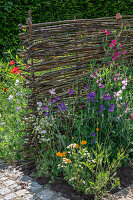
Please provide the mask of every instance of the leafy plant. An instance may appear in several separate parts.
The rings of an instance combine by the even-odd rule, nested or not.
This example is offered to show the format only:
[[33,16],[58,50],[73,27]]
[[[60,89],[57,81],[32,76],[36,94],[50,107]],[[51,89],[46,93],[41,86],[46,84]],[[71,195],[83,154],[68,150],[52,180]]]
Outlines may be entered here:
[[95,195],[95,199],[98,199],[107,195],[114,187],[119,186],[120,186],[120,182],[118,178],[116,178],[116,170],[120,165],[121,160],[125,157],[123,152],[122,151],[117,153],[117,159],[113,159],[112,163],[108,160],[110,160],[110,155],[111,153],[110,148],[106,149],[103,149],[97,142],[97,148],[96,150],[92,149],[91,152],[88,152],[87,147],[83,146],[87,144],[86,141],[81,141],[81,144],[79,145],[75,143],[70,144],[67,148],[68,150],[69,151],[61,153],[59,151],[56,155],[61,158],[60,159],[60,164],[58,164],[58,169],[62,168],[64,173],[65,178],[68,182],[71,185],[76,189],[80,191],[84,191],[87,194],[93,194]]

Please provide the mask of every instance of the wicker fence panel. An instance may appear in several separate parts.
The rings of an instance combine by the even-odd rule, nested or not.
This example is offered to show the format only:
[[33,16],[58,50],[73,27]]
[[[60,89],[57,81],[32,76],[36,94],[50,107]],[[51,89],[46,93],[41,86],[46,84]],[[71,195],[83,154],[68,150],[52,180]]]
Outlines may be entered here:
[[[29,66],[25,69],[23,74],[26,78],[24,85],[29,87],[33,89],[32,97],[30,96],[28,107],[33,109],[33,112],[31,114],[37,114],[36,103],[42,99],[49,96],[48,90],[52,88],[56,88],[56,94],[61,97],[62,90],[66,88],[70,88],[72,84],[78,77],[82,80],[83,72],[88,71],[90,66],[90,62],[95,58],[97,63],[103,63],[102,58],[107,55],[103,46],[103,38],[106,38],[105,33],[103,33],[103,29],[107,30],[109,31],[108,40],[110,42],[115,39],[114,36],[113,31],[117,30],[117,33],[120,33],[122,26],[127,28],[120,35],[118,40],[122,45],[120,52],[126,49],[127,53],[126,55],[128,60],[132,68],[133,52],[133,16],[129,15],[121,17],[120,13],[113,17],[108,17],[92,19],[79,19],[51,22],[42,23],[36,24],[32,24],[31,11],[29,11],[27,21],[27,25],[20,24],[19,27],[22,30],[26,30],[26,32],[19,34],[21,43],[24,49],[19,49],[18,52],[20,57],[24,58],[25,64]],[[34,138],[35,136],[31,134],[33,127],[29,120],[29,122],[31,125],[28,129],[22,131],[29,131],[29,135],[25,136],[26,141],[24,146],[29,149],[34,146]],[[82,81],[80,80],[80,85],[82,85]],[[30,114],[26,114],[28,118]],[[30,156],[29,152],[27,157]],[[23,66],[17,66],[20,68]]]

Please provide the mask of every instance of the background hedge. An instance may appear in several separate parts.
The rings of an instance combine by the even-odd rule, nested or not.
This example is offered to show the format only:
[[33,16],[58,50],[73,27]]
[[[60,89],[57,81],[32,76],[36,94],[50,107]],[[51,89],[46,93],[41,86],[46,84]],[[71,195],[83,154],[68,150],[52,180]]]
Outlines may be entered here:
[[32,9],[32,13],[33,23],[37,23],[44,22],[60,20],[73,19],[75,14],[78,19],[84,18],[91,18],[104,17],[113,16],[119,12],[123,15],[129,15],[133,14],[133,0],[4,0],[0,0],[0,22],[1,20],[0,27],[0,57],[3,57],[5,52],[10,48],[15,54],[18,47],[19,49],[19,39],[18,35],[20,31],[18,28],[18,23],[26,24],[26,20],[29,9]]

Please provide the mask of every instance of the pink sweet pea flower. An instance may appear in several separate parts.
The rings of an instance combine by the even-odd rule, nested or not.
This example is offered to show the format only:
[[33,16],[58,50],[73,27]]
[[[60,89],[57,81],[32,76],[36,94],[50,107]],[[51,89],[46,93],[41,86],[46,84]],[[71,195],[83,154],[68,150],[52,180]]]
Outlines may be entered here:
[[131,113],[131,116],[133,120],[133,113]]
[[116,40],[112,40],[111,44],[112,42],[115,46]]
[[49,93],[54,94],[55,94],[55,89],[51,88],[53,89],[49,90]]
[[128,110],[129,112],[130,110],[130,108],[127,108],[125,112],[126,114]]
[[110,47],[113,47],[115,45],[111,44]]
[[106,31],[105,34],[108,35],[109,35],[109,31]]

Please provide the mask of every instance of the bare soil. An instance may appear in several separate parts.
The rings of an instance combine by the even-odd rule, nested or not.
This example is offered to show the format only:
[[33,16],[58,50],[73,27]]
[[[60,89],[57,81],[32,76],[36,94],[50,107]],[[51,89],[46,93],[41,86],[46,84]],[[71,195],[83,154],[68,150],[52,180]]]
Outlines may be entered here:
[[[54,183],[50,184],[50,188],[54,191],[59,192],[66,198],[70,198],[72,200],[94,200],[94,195],[90,194],[86,195],[82,192],[81,191],[77,191],[64,180],[63,177],[59,177],[61,178],[56,179]],[[117,173],[117,177],[121,178],[120,179],[120,181],[121,187],[122,189],[127,187],[133,183],[133,168],[129,166],[123,166],[119,168],[118,167]],[[34,178],[35,181],[44,186],[46,186],[49,182],[52,179],[49,177],[44,177],[44,176],[42,177]],[[30,175],[33,170],[35,173],[35,170],[31,169],[23,169],[26,174],[30,176]],[[111,194],[113,194],[119,191],[121,189],[116,188],[111,191]]]

